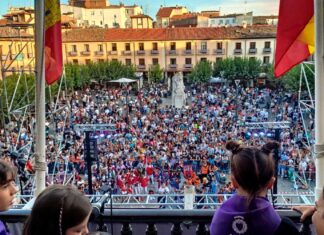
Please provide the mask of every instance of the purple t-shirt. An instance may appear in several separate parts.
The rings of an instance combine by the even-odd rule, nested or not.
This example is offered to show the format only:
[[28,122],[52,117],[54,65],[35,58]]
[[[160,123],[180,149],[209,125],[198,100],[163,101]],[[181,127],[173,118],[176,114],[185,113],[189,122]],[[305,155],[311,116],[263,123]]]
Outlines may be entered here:
[[270,202],[266,198],[258,197],[253,200],[250,205],[249,210],[247,210],[246,197],[235,195],[220,206],[214,214],[212,222],[210,226],[210,235],[252,235],[256,234],[269,235],[273,235],[278,228],[281,222],[281,218],[274,209]]
[[10,233],[7,228],[1,220],[0,222],[0,235],[10,235]]

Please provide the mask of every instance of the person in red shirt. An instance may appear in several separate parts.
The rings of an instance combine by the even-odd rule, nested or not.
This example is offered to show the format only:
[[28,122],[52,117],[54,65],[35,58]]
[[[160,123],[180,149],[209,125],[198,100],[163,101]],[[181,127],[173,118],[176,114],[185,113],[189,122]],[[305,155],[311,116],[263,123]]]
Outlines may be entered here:
[[144,176],[140,179],[141,193],[143,194],[147,194],[148,192],[147,188],[148,186],[148,181],[149,181],[148,177]]

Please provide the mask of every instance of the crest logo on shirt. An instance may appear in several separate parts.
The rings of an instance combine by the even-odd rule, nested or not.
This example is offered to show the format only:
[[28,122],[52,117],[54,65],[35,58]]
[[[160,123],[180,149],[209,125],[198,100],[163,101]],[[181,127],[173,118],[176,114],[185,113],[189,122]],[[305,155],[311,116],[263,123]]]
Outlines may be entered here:
[[244,234],[246,233],[248,228],[247,224],[244,219],[244,217],[240,216],[236,216],[235,215],[234,220],[232,224],[232,229],[238,234]]

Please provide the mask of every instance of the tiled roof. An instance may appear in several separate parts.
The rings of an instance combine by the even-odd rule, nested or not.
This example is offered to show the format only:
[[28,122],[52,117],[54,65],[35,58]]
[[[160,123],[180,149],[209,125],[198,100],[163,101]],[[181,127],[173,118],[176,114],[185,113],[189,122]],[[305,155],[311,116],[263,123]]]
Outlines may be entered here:
[[105,37],[106,41],[148,41],[152,40],[161,41],[167,40],[166,36],[166,30],[161,28],[154,28],[152,29],[108,29]]
[[270,25],[268,26],[250,26],[246,28],[238,27],[197,28],[164,28],[142,29],[104,29],[100,28],[90,29],[76,29],[67,31],[62,34],[64,42],[73,42],[110,41],[114,42],[135,41],[161,41],[184,40],[213,40],[232,39],[265,38],[276,38],[276,27]]
[[220,15],[220,12],[218,11],[201,11],[201,15],[209,17],[215,17]]
[[159,18],[166,17],[170,17],[173,10],[176,9],[180,9],[183,7],[179,6],[175,6],[177,7],[160,7],[158,13],[157,11],[156,17],[161,17]]
[[151,18],[149,19],[153,20],[150,16],[142,14],[140,14],[136,15],[130,16],[130,18]]
[[199,14],[195,13],[184,13],[186,14],[179,15],[175,15],[171,17],[171,21],[174,20],[178,20],[192,18],[199,16]]
[[108,30],[107,29],[99,28],[89,28],[85,29],[78,29],[68,30],[64,32],[62,32],[62,38],[63,42],[89,42],[94,41],[92,42],[99,41],[106,41],[106,39],[105,35],[106,35]]
[[23,38],[32,38],[33,36],[22,31],[19,32],[19,30],[11,27],[0,27],[0,39],[20,37]]
[[7,19],[0,19],[0,25],[7,25],[8,21]]

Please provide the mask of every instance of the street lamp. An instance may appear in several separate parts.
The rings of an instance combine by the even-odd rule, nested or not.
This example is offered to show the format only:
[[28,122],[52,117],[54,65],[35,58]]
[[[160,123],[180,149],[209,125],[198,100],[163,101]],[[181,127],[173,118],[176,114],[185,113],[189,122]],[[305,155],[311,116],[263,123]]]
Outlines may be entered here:
[[238,79],[235,80],[236,88],[236,93],[235,104],[236,108],[235,115],[235,119],[234,119],[236,123],[238,120],[238,97],[239,89],[238,91],[240,80]]

